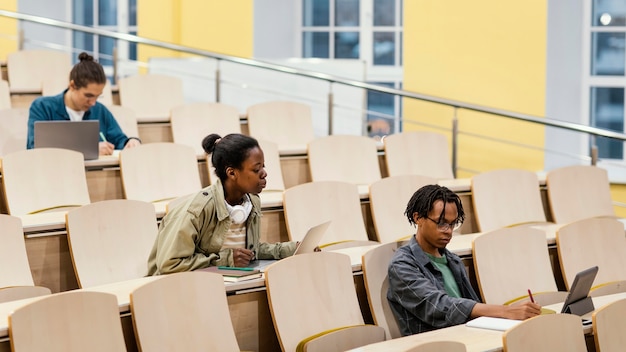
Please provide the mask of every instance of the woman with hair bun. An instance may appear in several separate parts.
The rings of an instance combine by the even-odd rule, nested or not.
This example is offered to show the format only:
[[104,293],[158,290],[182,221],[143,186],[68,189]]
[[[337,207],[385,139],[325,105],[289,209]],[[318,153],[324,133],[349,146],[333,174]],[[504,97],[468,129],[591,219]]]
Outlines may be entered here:
[[194,270],[210,266],[226,266],[245,267],[254,259],[280,259],[292,255],[296,247],[296,242],[288,242],[271,244],[260,242],[260,230],[261,208],[258,194],[265,188],[267,174],[264,167],[264,155],[258,143],[254,138],[240,134],[231,134],[221,137],[215,133],[204,137],[202,144],[206,153],[210,155],[218,180],[173,209],[163,218],[159,228],[159,233],[148,260],[149,275],[155,275]]
[[117,122],[109,110],[97,101],[103,90],[106,83],[106,76],[102,67],[93,57],[85,52],[78,55],[79,62],[70,71],[68,88],[59,95],[47,97],[40,97],[33,101],[29,111],[27,148],[31,150],[34,146],[34,125],[35,121],[59,120],[75,121],[84,120],[98,120],[101,134],[106,139],[99,142],[99,155],[111,155],[115,149],[123,149],[138,146],[142,142],[136,137],[127,137],[122,131]]

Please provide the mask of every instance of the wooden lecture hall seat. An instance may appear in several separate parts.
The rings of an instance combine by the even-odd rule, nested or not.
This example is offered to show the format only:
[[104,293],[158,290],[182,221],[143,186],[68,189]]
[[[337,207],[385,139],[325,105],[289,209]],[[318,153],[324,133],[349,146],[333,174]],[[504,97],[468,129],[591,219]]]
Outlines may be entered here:
[[203,139],[210,134],[215,133],[223,137],[224,136],[231,133],[241,133],[241,126],[239,113],[236,107],[227,104],[198,102],[181,105],[176,107],[171,110],[171,125],[173,142],[186,145],[193,147],[197,155],[205,155],[202,145]]
[[28,115],[29,113],[27,108],[6,108],[0,110],[0,157],[13,152],[25,150],[26,148],[28,128]]
[[342,243],[350,245],[359,245],[370,242],[367,234],[361,209],[361,205],[356,185],[344,182],[330,181],[321,181],[302,184],[288,188],[283,195],[283,206],[286,226],[291,241],[301,241],[304,236],[310,228],[327,221],[332,221],[321,241],[320,246],[334,245]]
[[7,74],[11,93],[37,93],[41,94],[43,81],[59,82],[63,79],[66,83],[66,87],[69,82],[69,74],[72,68],[70,55],[68,53],[51,50],[46,50],[32,49],[15,51],[7,54]]
[[83,154],[72,150],[52,148],[37,148],[10,153],[2,157],[2,183],[9,213],[13,215],[22,215],[48,211],[58,211],[80,206],[91,203],[86,178]]
[[472,245],[472,255],[477,281],[483,302],[491,304],[513,304],[529,300],[527,290],[530,289],[533,293],[535,300],[542,306],[564,301],[568,292],[559,292],[557,286],[552,269],[545,233],[541,230],[525,227],[512,227],[493,230],[475,238]]
[[0,214],[0,229],[2,229],[2,244],[0,247],[0,265],[3,269],[0,275],[0,302],[50,294],[51,290],[45,287],[35,286],[28,259],[21,220],[17,217],[5,214]]
[[148,202],[121,199],[100,201],[69,211],[66,216],[67,235],[71,257],[78,283],[81,288],[90,287],[143,277],[147,275],[147,259],[154,243],[158,232],[154,206]]
[[595,296],[618,292],[626,292],[626,240],[622,223],[615,219],[609,218],[589,218],[564,225],[557,230],[556,239],[559,261],[565,285],[569,289],[577,273],[592,266],[598,266],[599,270],[595,279],[590,295]]
[[525,352],[529,351],[538,352],[569,351],[567,352],[586,352],[587,350],[580,317],[572,314],[548,314],[537,316],[524,321],[504,332],[503,339],[503,352]]
[[12,352],[37,352],[41,351],[56,352],[80,352],[84,351],[101,352],[118,352],[127,351],[125,344],[117,299],[115,295],[109,293],[82,291],[70,291],[42,297],[15,310],[9,316],[9,333]]
[[136,114],[138,122],[170,122],[171,109],[184,104],[183,85],[183,80],[177,77],[157,74],[139,74],[119,79],[118,84],[120,105],[133,109]]
[[450,156],[451,155],[448,141],[445,135],[436,132],[420,131],[411,131],[388,135],[383,139],[386,165],[389,176],[406,175],[419,175],[431,177],[437,179],[453,179],[454,177]]
[[349,257],[341,253],[322,252],[297,255],[283,259],[267,267],[265,274],[268,300],[275,329],[283,351],[341,351],[385,340],[385,331],[382,327],[364,324],[355,289],[351,265]]
[[146,352],[175,351],[199,352],[206,351],[240,351],[231,320],[223,278],[220,274],[196,271],[163,275],[160,279],[144,284],[130,293],[130,303],[135,334],[140,351]]
[[398,324],[387,299],[387,292],[389,287],[388,274],[388,270],[389,264],[397,249],[406,242],[389,242],[371,249],[363,254],[362,259],[363,280],[365,284],[369,307],[375,324],[381,327],[385,330],[385,336],[387,340],[400,337],[401,335]]
[[376,231],[378,241],[382,243],[393,242],[415,234],[416,232],[416,227],[410,224],[406,215],[404,215],[406,205],[415,191],[425,185],[438,183],[436,179],[424,176],[412,175],[399,175],[384,178],[371,184],[369,188],[369,200],[373,223]]
[[359,194],[367,195],[369,191],[369,185],[381,179],[381,173],[378,158],[377,143],[369,137],[353,135],[332,135],[318,138],[310,142],[308,146],[308,160],[312,181],[338,181],[356,184],[359,188]]
[[269,101],[248,106],[247,113],[248,127],[250,136],[256,138],[275,142],[278,146],[279,152],[301,151],[305,150],[307,144],[315,139],[310,106],[302,103],[287,101]]
[[486,172],[475,175],[471,178],[471,191],[475,218],[479,231],[484,232],[511,226],[535,224],[546,224],[547,222],[540,193],[538,177],[534,172],[518,169],[501,169]]
[[155,203],[158,213],[164,212],[165,203],[175,198],[199,191],[202,187],[198,166],[197,156],[193,148],[188,146],[174,143],[161,142],[143,144],[137,147],[121,150],[119,158],[121,177],[125,198]]

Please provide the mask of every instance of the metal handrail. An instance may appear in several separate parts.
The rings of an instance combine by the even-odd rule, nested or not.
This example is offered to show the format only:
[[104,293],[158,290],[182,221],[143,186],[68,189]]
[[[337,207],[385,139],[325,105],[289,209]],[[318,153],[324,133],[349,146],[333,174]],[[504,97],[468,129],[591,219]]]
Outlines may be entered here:
[[322,80],[334,84],[338,84],[370,90],[444,105],[455,108],[455,117],[457,109],[462,109],[490,114],[543,125],[605,137],[618,140],[626,141],[626,134],[610,131],[595,127],[542,117],[535,116],[458,101],[377,85],[318,72],[294,68],[257,60],[222,54],[180,45],[145,38],[130,34],[120,33],[71,23],[33,15],[23,14],[16,12],[4,10],[0,10],[0,16],[57,27],[85,32],[141,44],[188,53],[219,60],[306,77]]

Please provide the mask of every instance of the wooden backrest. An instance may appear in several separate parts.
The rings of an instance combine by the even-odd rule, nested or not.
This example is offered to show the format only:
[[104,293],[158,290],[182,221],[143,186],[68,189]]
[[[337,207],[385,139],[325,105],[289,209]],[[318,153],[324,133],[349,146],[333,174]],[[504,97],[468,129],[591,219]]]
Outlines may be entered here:
[[375,324],[384,328],[387,340],[400,337],[401,335],[397,322],[389,305],[387,298],[387,292],[389,287],[388,276],[388,270],[389,264],[395,252],[402,244],[402,242],[390,242],[374,248],[363,254],[362,261],[363,278],[365,285],[370,309]]
[[114,117],[116,121],[124,133],[128,137],[137,137],[139,136],[137,120],[135,112],[132,109],[118,105],[111,105],[107,107]]
[[424,176],[412,175],[399,175],[384,178],[371,184],[369,188],[370,202],[370,207],[372,214],[372,218],[379,242],[383,243],[396,241],[401,238],[414,234],[416,230],[415,226],[411,225],[404,213],[408,202],[414,193],[420,188],[425,185],[438,183],[436,179]]
[[597,352],[604,352],[619,351],[626,346],[626,334],[623,333],[626,331],[626,299],[622,299],[598,308],[592,313],[593,329],[593,333]]
[[556,223],[567,223],[591,217],[606,216],[615,216],[610,190],[610,184],[606,170],[595,166],[576,165],[564,167],[549,171],[546,176],[547,193],[552,217]]
[[263,191],[285,191],[285,185],[282,173],[282,167],[280,161],[280,156],[277,144],[273,142],[264,140],[258,140],[260,146],[264,154],[265,168],[267,175],[266,181],[267,181],[266,187]]
[[26,145],[28,130],[28,115],[29,113],[27,108],[8,108],[0,110],[0,157],[13,152],[24,150],[26,149]]
[[34,285],[33,278],[31,272],[25,244],[24,233],[21,220],[17,217],[4,214],[0,214],[0,240],[2,244],[0,247],[0,267],[3,268],[0,277],[0,287],[27,285]]
[[223,137],[224,136],[231,133],[241,133],[241,126],[238,108],[226,104],[214,103],[191,103],[175,107],[171,111],[171,123],[173,142],[180,144],[188,145],[194,148],[196,154],[201,155],[205,153],[202,147],[202,140],[209,134],[215,133]]
[[541,197],[537,175],[529,171],[518,169],[500,169],[486,172],[473,176],[471,180],[471,189],[474,212],[479,231],[484,232],[515,225],[537,222],[546,222],[546,218]]
[[623,224],[616,219],[608,218],[589,218],[564,225],[557,230],[556,239],[559,261],[565,284],[568,289],[572,283],[576,274],[585,269],[597,265],[599,269],[593,285],[597,285],[626,279],[626,241]]
[[8,212],[13,215],[22,215],[51,210],[55,210],[67,207],[75,207],[91,203],[87,185],[83,154],[72,150],[52,148],[36,148],[7,154],[2,157],[2,182],[7,203]]
[[466,346],[462,343],[457,341],[434,341],[420,344],[404,351],[405,352],[466,352],[467,350]]
[[9,333],[12,351],[27,352],[33,351],[68,352],[90,351],[99,352],[126,351],[118,304],[115,295],[107,293],[82,291],[70,291],[46,296],[15,310],[9,317]]
[[132,199],[153,202],[171,199],[198,191],[202,188],[198,167],[197,156],[193,148],[184,145],[165,143],[147,143],[134,148],[127,149],[120,151],[120,166],[122,183],[126,199]]
[[183,85],[182,79],[172,76],[153,74],[140,74],[122,78],[118,81],[120,105],[133,109],[139,122],[162,122],[170,120],[171,109],[184,104]]
[[183,272],[163,276],[158,280],[149,282],[134,290],[130,296],[130,303],[136,339],[141,351],[147,352],[152,351],[239,351],[238,345],[231,320],[223,279],[220,274],[204,272]]
[[98,102],[107,106],[108,107],[110,107],[114,105],[113,100],[113,96],[112,91],[111,82],[107,79],[101,95],[98,98]]
[[8,81],[4,80],[0,80],[0,109],[9,109],[12,107],[11,96],[9,85]]
[[475,238],[472,245],[472,254],[475,272],[483,301],[490,304],[501,304],[522,296],[526,296],[528,288],[536,295],[543,292],[554,292],[558,290],[553,273],[545,235],[543,231],[526,227],[514,227],[495,230],[483,234]]
[[[10,89],[12,93],[25,93],[42,92],[42,83],[46,80],[56,82],[63,80],[66,88],[69,81],[69,75],[71,68],[71,59],[69,54],[61,51],[45,50],[23,50],[17,51],[7,54],[7,73]],[[62,90],[57,92],[58,95]]]
[[270,101],[249,106],[247,110],[248,127],[250,136],[256,138],[275,142],[280,150],[292,149],[299,146],[304,146],[315,138],[313,127],[311,110],[310,106],[302,103],[286,101]]
[[106,200],[90,204],[68,212],[66,218],[67,236],[72,260],[78,283],[80,287],[90,287],[120,281],[143,277],[147,274],[147,260],[158,232],[154,206],[147,202],[119,199],[121,200]]
[[445,135],[436,132],[420,131],[412,131],[393,134],[387,136],[383,139],[385,151],[385,160],[389,176],[404,175],[410,174],[426,176],[438,179],[453,179],[454,177],[451,164],[449,144]]
[[308,152],[309,164],[311,175],[313,181],[338,181],[347,182],[359,185],[368,185],[381,179],[381,174],[379,165],[377,148],[375,140],[369,137],[352,135],[332,135],[315,139],[308,144]]
[[300,241],[311,227],[330,220],[332,221],[321,241],[321,244],[328,244],[337,242],[354,240],[359,241],[369,241],[363,218],[357,186],[349,183],[330,181],[321,181],[306,183],[288,188],[283,194],[283,205],[286,225],[290,240],[295,241]]
[[336,328],[364,324],[354,285],[350,260],[347,255],[329,252],[321,252],[298,255],[283,259],[273,264],[266,269],[265,274],[268,301],[270,308],[275,329],[283,351],[295,351],[299,342],[310,336]]
[[586,352],[587,350],[580,316],[570,314],[547,314],[537,316],[526,320],[512,328],[504,332],[503,339],[503,348],[504,352],[525,352],[529,351],[538,352],[569,351],[567,352]]
[[30,285],[26,286],[20,286],[0,287],[0,303],[30,298],[43,296],[52,294],[49,288],[41,286],[33,286]]

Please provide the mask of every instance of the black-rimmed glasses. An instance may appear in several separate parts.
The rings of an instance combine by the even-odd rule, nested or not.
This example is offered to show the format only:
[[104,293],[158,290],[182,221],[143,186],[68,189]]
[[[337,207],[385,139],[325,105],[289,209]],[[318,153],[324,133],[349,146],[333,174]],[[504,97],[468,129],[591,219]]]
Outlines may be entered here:
[[433,222],[437,225],[437,229],[441,232],[446,232],[451,229],[453,230],[451,231],[455,231],[458,229],[462,226],[462,222],[456,221],[452,223],[443,222],[439,222],[428,217],[425,217],[429,220]]

